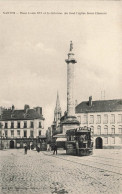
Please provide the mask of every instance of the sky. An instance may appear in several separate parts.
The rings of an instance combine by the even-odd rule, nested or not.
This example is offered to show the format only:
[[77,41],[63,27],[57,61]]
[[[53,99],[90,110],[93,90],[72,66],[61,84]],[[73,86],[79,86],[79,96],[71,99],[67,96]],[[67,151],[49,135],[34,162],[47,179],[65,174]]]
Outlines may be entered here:
[[[45,118],[45,128],[49,127],[53,121],[57,92],[59,93],[60,103],[62,110],[62,114],[66,110],[67,102],[67,67],[65,60],[69,51],[69,46],[71,39],[73,42],[73,50],[77,62],[75,65],[75,95],[74,100],[78,100],[78,103],[89,100],[88,99],[91,95],[93,100],[101,100],[101,91],[105,91],[105,99],[118,99],[122,98],[122,36],[122,9],[121,2],[117,1],[50,1],[28,1],[6,1],[0,0],[0,86],[1,90],[0,95],[0,106],[7,107],[11,107],[13,103],[16,109],[22,109],[26,103],[32,108],[36,106],[41,106],[43,109],[43,114]],[[14,12],[17,14],[8,14],[5,12]],[[95,12],[103,13],[101,14],[95,14]],[[36,13],[40,11],[40,15]],[[37,14],[32,14],[33,11]],[[52,12],[54,14],[48,14]],[[64,14],[66,12],[69,14]]]

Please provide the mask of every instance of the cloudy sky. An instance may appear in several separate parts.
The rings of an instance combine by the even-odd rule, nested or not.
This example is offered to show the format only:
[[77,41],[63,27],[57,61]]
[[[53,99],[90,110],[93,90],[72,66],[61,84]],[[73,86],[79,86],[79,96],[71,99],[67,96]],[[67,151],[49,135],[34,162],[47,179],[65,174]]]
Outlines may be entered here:
[[[17,109],[23,108],[24,104],[28,104],[32,107],[37,106],[42,106],[45,119],[46,117],[45,126],[50,126],[53,120],[53,114],[56,101],[57,89],[60,97],[60,102],[63,113],[66,109],[66,93],[67,89],[66,82],[66,75],[67,67],[65,61],[69,48],[69,43],[72,39],[74,46],[74,51],[77,62],[75,66],[75,73],[76,77],[75,82],[75,99],[77,99],[79,103],[84,100],[88,100],[88,96],[92,95],[93,100],[101,100],[101,91],[105,91],[105,99],[117,99],[122,98],[122,44],[122,17],[121,2],[117,1],[76,1],[47,1],[4,1],[0,0],[0,86],[1,90],[0,95],[0,106],[10,107],[13,103]],[[24,14],[27,12],[53,12],[62,13],[64,14]],[[105,14],[87,14],[87,12],[96,12],[107,13]],[[66,14],[65,16],[64,12],[76,12],[82,14]],[[9,12],[11,11],[17,12],[14,14],[5,14],[5,12]]]

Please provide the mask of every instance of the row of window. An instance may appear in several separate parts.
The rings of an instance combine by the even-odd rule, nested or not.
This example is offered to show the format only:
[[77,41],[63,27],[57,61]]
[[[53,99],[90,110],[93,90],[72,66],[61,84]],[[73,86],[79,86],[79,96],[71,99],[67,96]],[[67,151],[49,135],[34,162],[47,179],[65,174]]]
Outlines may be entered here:
[[[70,141],[74,141],[75,137],[74,139],[74,136],[69,136],[71,137],[68,136],[67,140]],[[115,141],[115,137],[111,137],[111,144],[115,144],[116,142]],[[104,144],[108,144],[108,137],[105,137],[104,140]],[[118,141],[117,142],[117,143],[122,144],[122,137],[119,137]]]
[[[34,122],[32,121],[30,121],[30,128],[34,128]],[[11,124],[10,128],[15,128],[14,121],[12,121]],[[20,122],[18,120],[17,124],[17,128],[21,128]],[[24,124],[23,128],[27,128],[27,121],[24,121]],[[4,128],[6,128],[7,130],[8,126],[8,122],[5,122],[5,124]],[[41,123],[40,121],[38,127],[41,128],[42,128]],[[2,128],[2,123],[0,123],[0,128]]]
[[[3,135],[3,137],[8,137],[8,132],[9,131],[5,130],[5,134],[1,134],[1,130],[0,132],[0,136]],[[27,130],[24,130],[23,133],[23,137],[27,137]],[[30,137],[34,137],[34,131],[31,130],[30,133]],[[11,130],[11,137],[14,137],[14,130]],[[17,137],[20,137],[20,130],[17,130]],[[39,136],[41,136],[41,130],[39,130],[38,135]]]
[[[108,127],[109,126],[105,125],[103,130],[102,128],[102,133],[101,131],[101,127],[99,124],[97,127],[97,135],[101,135],[101,133],[103,134],[108,134]],[[117,130],[118,130],[116,133],[122,134],[122,125],[119,125]],[[115,127],[113,124],[111,127],[111,134],[115,134]],[[94,133],[94,126],[89,127],[91,128],[92,133]]]
[[[75,139],[75,137],[73,136],[68,136],[67,139],[69,141],[74,141]],[[115,144],[116,142],[115,141],[115,137],[111,137],[111,144]],[[105,137],[104,140],[104,144],[108,144],[108,137]],[[122,144],[122,137],[119,137],[118,141],[117,142],[117,143]]]
[[[111,137],[111,144],[115,144],[116,143],[115,138],[116,137]],[[122,144],[122,138],[120,136],[119,139],[118,138],[117,143]],[[104,144],[108,144],[108,137],[105,137],[104,140]]]
[[[88,116],[86,113],[83,117],[83,119],[82,123],[87,124],[88,122]],[[108,123],[108,114],[104,114],[103,119],[103,123],[106,124]],[[115,114],[111,114],[110,117],[110,123],[115,123]],[[89,124],[94,124],[94,115],[90,115],[89,122]],[[118,114],[117,123],[122,123],[122,114]],[[101,122],[101,115],[97,115],[96,122],[98,124],[102,123]],[[76,117],[78,118],[79,122],[81,122],[81,116]]]

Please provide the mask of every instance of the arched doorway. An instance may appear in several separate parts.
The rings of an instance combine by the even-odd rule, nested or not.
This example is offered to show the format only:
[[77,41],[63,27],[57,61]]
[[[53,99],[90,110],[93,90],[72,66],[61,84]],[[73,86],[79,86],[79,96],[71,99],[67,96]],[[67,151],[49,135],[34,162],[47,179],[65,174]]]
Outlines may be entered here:
[[10,148],[13,149],[14,147],[14,141],[12,139],[10,142]]
[[97,137],[96,140],[96,149],[102,149],[103,147],[103,141],[101,137]]

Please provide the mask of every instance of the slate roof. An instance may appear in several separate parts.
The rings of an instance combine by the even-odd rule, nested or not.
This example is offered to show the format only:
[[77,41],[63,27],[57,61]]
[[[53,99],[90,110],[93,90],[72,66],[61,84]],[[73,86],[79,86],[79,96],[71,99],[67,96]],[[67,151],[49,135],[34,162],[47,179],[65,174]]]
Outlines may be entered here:
[[76,106],[75,111],[77,113],[84,113],[99,112],[113,112],[122,111],[122,99],[116,99],[114,100],[106,100],[92,101],[92,106],[89,106],[89,101],[84,101],[80,103],[80,104]]
[[25,110],[15,110],[13,111],[10,109],[6,110],[4,110],[2,114],[0,119],[1,121],[14,120],[30,120],[39,119],[44,120],[43,115],[41,115],[37,112],[36,111],[35,109],[28,109],[28,110],[26,113]]

